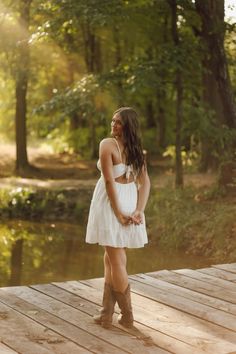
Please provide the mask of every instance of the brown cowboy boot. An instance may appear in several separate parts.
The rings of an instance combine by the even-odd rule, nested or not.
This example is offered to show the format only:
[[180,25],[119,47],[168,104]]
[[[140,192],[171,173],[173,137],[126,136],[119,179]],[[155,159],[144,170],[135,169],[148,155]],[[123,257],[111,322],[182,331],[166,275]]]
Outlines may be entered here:
[[134,320],[132,311],[131,300],[130,289],[130,285],[128,285],[128,286],[124,293],[114,291],[115,297],[121,310],[121,313],[122,315],[118,322],[125,327],[130,328],[134,327],[133,326],[133,320]]
[[111,327],[112,323],[112,317],[114,312],[114,308],[116,301],[114,296],[112,287],[110,284],[106,283],[104,285],[103,300],[102,305],[103,303],[103,307],[100,311],[100,314],[98,315],[93,316],[94,321],[98,324],[107,329]]

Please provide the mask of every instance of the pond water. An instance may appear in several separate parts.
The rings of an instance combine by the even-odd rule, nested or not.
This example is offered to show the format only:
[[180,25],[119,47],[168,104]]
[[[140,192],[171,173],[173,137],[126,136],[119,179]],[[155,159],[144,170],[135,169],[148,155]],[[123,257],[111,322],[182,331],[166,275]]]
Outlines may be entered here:
[[[103,277],[103,248],[97,245],[89,245],[84,242],[85,228],[85,224],[81,225],[65,223],[43,223],[29,222],[17,220],[12,220],[7,222],[0,224],[0,286],[27,285],[32,284],[47,283],[55,281],[78,280],[99,277]],[[209,266],[211,263],[209,259],[190,256],[174,250],[171,251],[160,249],[151,242],[142,249],[128,250],[128,270],[129,274],[154,271],[162,269],[197,268]]]

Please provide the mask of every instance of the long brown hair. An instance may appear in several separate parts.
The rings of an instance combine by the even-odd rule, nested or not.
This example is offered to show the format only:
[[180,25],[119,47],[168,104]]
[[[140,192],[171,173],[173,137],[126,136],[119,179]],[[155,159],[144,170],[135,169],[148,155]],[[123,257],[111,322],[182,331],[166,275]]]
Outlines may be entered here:
[[115,114],[119,114],[121,118],[122,128],[123,126],[123,132],[124,150],[126,158],[126,163],[133,166],[134,172],[138,176],[141,170],[145,163],[142,145],[140,135],[138,117],[137,112],[133,108],[129,107],[121,107],[113,113]]

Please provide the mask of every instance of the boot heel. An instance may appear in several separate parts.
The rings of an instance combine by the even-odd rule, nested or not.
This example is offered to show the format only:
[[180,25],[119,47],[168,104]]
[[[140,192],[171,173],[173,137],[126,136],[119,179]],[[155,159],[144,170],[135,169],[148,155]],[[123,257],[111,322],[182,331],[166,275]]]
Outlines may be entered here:
[[101,310],[99,315],[95,315],[94,314],[93,319],[96,324],[100,324],[102,327],[107,329],[111,328],[112,324],[112,319],[114,311],[115,302],[116,302],[113,292],[113,290],[110,284],[105,283],[104,285],[103,300],[103,306]]
[[114,290],[115,297],[121,310],[121,317],[118,321],[121,325],[127,328],[132,328],[133,326],[133,316],[131,303],[130,286],[129,284],[125,292],[124,293],[116,292]]
[[133,321],[132,319],[129,323],[127,320],[123,320],[122,318],[118,320],[118,323],[127,328],[133,328]]
[[93,319],[95,323],[100,325],[104,328],[108,329],[112,327],[112,320],[107,320],[109,319],[105,320],[104,317],[104,315],[100,314],[102,315],[95,315],[94,314]]
[[111,329],[112,327],[112,322],[101,322],[101,326],[105,329]]

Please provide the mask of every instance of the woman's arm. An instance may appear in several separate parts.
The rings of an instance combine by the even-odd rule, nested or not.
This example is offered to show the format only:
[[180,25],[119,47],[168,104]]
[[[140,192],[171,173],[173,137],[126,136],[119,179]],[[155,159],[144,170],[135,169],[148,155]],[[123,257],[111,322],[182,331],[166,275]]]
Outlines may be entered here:
[[137,207],[136,209],[142,212],[144,212],[147,202],[149,196],[150,188],[150,181],[147,170],[146,166],[143,166],[143,167],[140,178],[139,179],[139,183],[140,185],[138,189],[138,198]]
[[99,149],[99,154],[101,165],[102,172],[104,177],[107,194],[109,198],[112,208],[117,218],[121,224],[125,225],[129,224],[130,218],[131,217],[126,216],[121,212],[121,208],[119,204],[115,186],[115,182],[113,174],[112,150],[112,146],[111,142],[106,140],[101,141]]
[[138,224],[142,222],[142,216],[146,206],[149,195],[150,189],[150,181],[147,170],[146,166],[143,166],[141,173],[141,175],[139,178],[138,199],[136,209],[134,213],[132,215],[133,221]]

